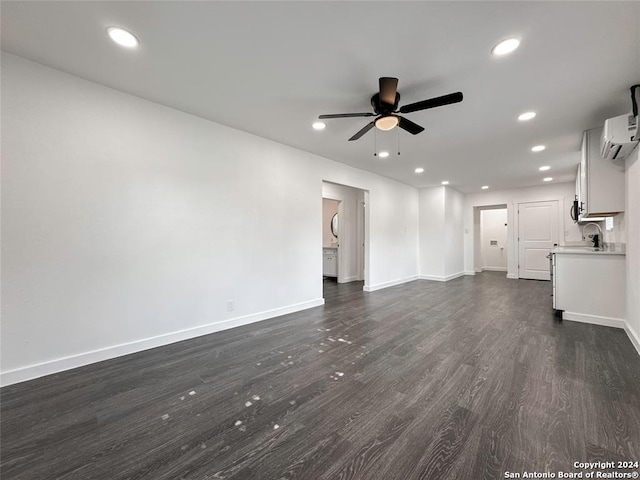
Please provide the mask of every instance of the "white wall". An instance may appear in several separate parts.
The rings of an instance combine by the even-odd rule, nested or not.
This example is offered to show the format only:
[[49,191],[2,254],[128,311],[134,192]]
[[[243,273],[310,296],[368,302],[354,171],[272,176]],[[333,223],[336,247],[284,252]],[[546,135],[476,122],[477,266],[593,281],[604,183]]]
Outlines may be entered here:
[[419,222],[419,240],[420,244],[419,253],[419,271],[421,276],[426,277],[443,278],[445,274],[444,257],[442,253],[444,250],[444,238],[443,234],[445,221],[445,208],[444,187],[428,188],[420,189],[419,194],[419,209],[420,213]]
[[517,278],[517,249],[515,245],[517,237],[515,230],[514,204],[518,202],[529,202],[559,199],[562,227],[560,231],[560,245],[564,245],[568,241],[579,241],[581,237],[579,227],[570,219],[570,209],[575,193],[575,183],[560,183],[526,188],[496,191],[489,190],[473,194],[466,194],[464,200],[464,270],[469,273],[474,272],[474,207],[479,207],[503,204],[507,205],[508,224],[514,228],[508,228],[508,254],[507,275],[512,278]]
[[[2,54],[2,324],[1,381],[6,384],[309,307],[322,304],[322,180],[368,189],[367,226],[370,232],[370,260],[366,283],[371,290],[417,277],[418,191],[412,187],[104,87],[8,54]],[[226,311],[228,299],[235,300],[235,311]]]
[[[488,270],[503,271],[507,272],[507,251],[508,247],[507,234],[507,208],[502,209],[495,209],[481,210],[481,224],[480,228],[481,234],[481,244],[482,268]],[[493,246],[490,244],[493,240],[497,241],[497,245]]]
[[420,278],[444,281],[463,274],[464,261],[463,246],[463,213],[464,195],[450,187],[435,187],[420,189],[420,222],[420,248],[419,252]]
[[634,153],[626,160],[626,206],[625,213],[627,238],[626,249],[626,293],[627,331],[635,342],[636,348],[640,354],[640,148],[636,148]]
[[464,251],[463,218],[464,195],[453,188],[447,187],[443,187],[445,194],[445,278],[450,278],[464,274]]
[[339,201],[327,199],[323,199],[322,229],[323,231],[323,246],[327,247],[334,246],[337,242],[337,238],[333,235],[331,227],[333,216],[338,213],[338,209]]
[[[604,234],[604,241],[609,244],[616,244],[616,246],[620,246],[622,244],[626,244],[626,230],[625,213],[623,212],[612,217],[613,227],[610,231],[606,229],[606,222],[598,222],[603,230]],[[625,193],[629,189],[626,187]]]

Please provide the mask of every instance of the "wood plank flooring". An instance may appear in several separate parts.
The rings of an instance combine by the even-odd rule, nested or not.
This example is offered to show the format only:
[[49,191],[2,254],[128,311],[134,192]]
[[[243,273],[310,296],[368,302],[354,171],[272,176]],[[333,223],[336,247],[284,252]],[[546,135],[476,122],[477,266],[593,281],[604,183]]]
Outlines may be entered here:
[[1,392],[1,476],[2,480],[69,479],[218,479],[389,480],[505,478],[505,472],[570,470],[574,461],[640,460],[640,359],[623,330],[556,320],[552,314],[549,282],[507,280],[502,273],[489,272],[444,283],[420,281],[365,294],[360,283],[341,285],[325,280],[325,306],[135,354],[5,388]]

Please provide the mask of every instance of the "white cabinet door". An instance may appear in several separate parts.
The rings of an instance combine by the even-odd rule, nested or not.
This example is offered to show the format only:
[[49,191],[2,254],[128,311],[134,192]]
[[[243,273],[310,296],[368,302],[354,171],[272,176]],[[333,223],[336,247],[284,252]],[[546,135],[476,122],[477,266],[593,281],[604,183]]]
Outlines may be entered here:
[[554,294],[555,308],[564,311],[563,318],[569,320],[575,320],[614,326],[621,326],[625,317],[626,266],[625,255],[601,254],[556,254],[556,269],[554,279],[556,286]]
[[587,132],[584,132],[583,137],[581,153],[581,161],[579,165],[579,194],[580,205],[583,209],[580,217],[586,216],[588,210],[587,177],[587,153],[588,137]]
[[323,253],[323,276],[327,276],[336,277],[337,275],[337,261],[335,253],[331,254]]
[[519,278],[545,280],[550,280],[550,265],[548,256],[554,245],[558,243],[558,201],[549,201],[547,202],[536,202],[522,203],[518,205]]

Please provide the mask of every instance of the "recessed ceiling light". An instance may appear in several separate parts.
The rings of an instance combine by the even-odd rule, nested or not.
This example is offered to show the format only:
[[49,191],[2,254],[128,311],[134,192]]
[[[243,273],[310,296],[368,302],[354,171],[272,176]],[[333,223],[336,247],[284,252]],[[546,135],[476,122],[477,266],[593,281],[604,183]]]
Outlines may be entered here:
[[519,39],[513,38],[509,38],[499,43],[492,49],[492,53],[499,56],[507,54],[512,52],[517,49],[520,43]]
[[548,166],[541,166],[540,168],[539,166],[539,171],[546,171],[550,169],[552,167]]
[[326,124],[322,122],[316,122],[312,124],[313,129],[318,130],[324,130],[326,126]]
[[109,37],[116,43],[124,47],[131,48],[137,47],[139,45],[139,41],[135,35],[128,31],[118,27],[109,27],[107,30]]
[[538,145],[531,148],[532,153],[533,152],[540,152],[545,150],[546,148],[546,146],[542,145]]
[[443,185],[449,185],[449,181],[445,181],[447,180],[443,181],[440,183]]
[[536,115],[536,113],[532,111],[528,112],[526,112],[521,114],[517,117],[519,121],[525,121],[533,119]]
[[480,188],[484,190],[485,190],[489,188],[489,186],[485,185]]
[[378,155],[379,157],[384,158],[388,157],[389,156],[389,152],[387,151],[381,151]]
[[542,180],[545,182],[549,182],[553,181],[553,178],[551,177],[547,177]]
[[424,168],[420,167],[419,167],[415,169],[415,173],[422,173],[424,172]]

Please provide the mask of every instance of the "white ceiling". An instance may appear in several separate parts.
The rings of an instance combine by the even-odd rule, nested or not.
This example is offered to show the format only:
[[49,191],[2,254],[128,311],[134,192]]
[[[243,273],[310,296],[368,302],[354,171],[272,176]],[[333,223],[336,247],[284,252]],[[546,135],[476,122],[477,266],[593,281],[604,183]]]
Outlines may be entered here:
[[[475,192],[485,183],[496,189],[542,184],[543,176],[552,175],[555,181],[573,181],[582,131],[602,124],[604,119],[630,111],[629,86],[640,81],[640,2],[112,2],[2,2],[2,49],[38,62],[153,101],[419,187],[438,185],[445,179],[462,192]],[[401,156],[396,156],[397,130],[376,133],[378,147],[392,152],[386,160],[374,156],[374,129],[356,143],[346,141],[371,119],[362,118],[326,120],[327,128],[320,133],[310,128],[318,114],[370,111],[370,98],[377,90],[379,76],[398,76],[401,105],[461,90],[466,98],[462,103],[406,115],[427,130],[416,136],[400,131]],[[142,45],[134,51],[116,46],[104,33],[108,26],[123,26],[139,36]],[[512,35],[522,38],[520,49],[505,57],[493,57],[489,51],[499,41]],[[539,115],[528,123],[517,122],[517,114],[534,109]],[[529,148],[539,143],[549,146],[546,151],[534,155]],[[539,165],[551,165],[551,171],[541,174]],[[413,173],[417,166],[425,167],[423,175]]]

